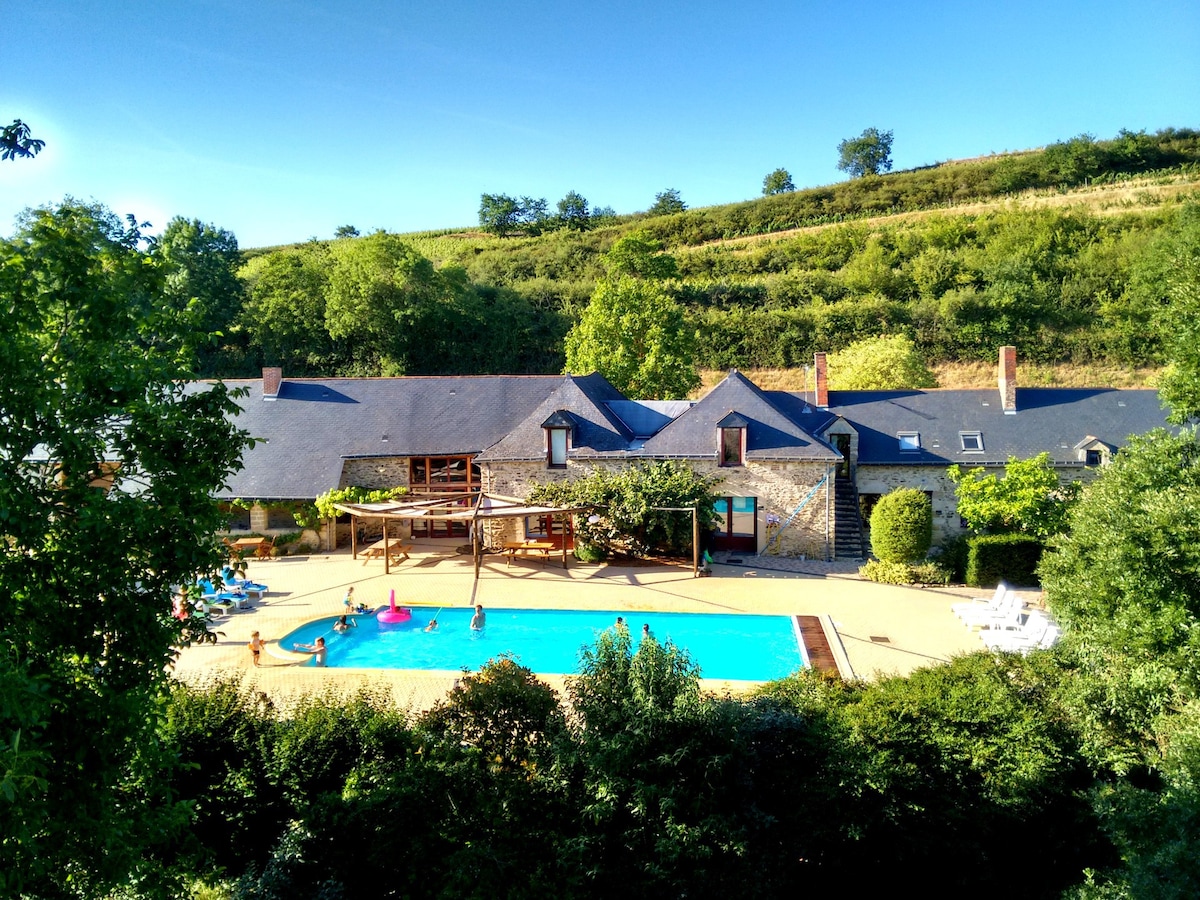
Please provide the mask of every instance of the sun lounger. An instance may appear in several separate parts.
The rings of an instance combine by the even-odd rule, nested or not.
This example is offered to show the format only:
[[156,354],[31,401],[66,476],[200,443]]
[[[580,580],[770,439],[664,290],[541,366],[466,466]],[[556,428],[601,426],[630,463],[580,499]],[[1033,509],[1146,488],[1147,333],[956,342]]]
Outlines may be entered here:
[[997,586],[991,598],[977,598],[969,601],[953,604],[951,608],[956,614],[961,616],[964,612],[976,612],[986,609],[994,609],[999,608],[1009,594],[1009,589],[1002,580]]
[[1008,591],[1003,600],[998,606],[991,608],[985,606],[961,611],[959,616],[967,626],[972,628],[1005,629],[1019,628],[1022,623],[1024,603],[1014,592]]
[[981,638],[986,646],[990,649],[1001,651],[1026,653],[1034,649],[1044,649],[1054,646],[1061,634],[1059,627],[1044,613],[1035,611],[1030,613],[1028,621],[1022,628],[1008,631],[992,630],[982,633]]

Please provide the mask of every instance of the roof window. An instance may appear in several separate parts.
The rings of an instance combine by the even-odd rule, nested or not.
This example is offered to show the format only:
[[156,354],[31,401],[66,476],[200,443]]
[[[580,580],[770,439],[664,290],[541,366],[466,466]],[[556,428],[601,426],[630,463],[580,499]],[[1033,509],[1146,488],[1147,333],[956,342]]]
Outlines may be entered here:
[[977,431],[959,432],[961,448],[964,452],[984,452],[984,446],[982,433]]
[[902,452],[918,452],[921,448],[920,435],[916,432],[901,432],[897,435],[899,443],[899,450]]

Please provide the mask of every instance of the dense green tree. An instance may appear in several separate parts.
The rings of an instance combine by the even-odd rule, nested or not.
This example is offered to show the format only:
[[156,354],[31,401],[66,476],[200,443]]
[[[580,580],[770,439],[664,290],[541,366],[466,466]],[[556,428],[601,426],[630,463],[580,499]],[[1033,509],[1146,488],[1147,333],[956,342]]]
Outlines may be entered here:
[[1085,490],[1070,516],[1070,530],[1043,559],[1041,573],[1049,604],[1063,625],[1066,639],[1078,654],[1083,673],[1080,683],[1090,699],[1080,704],[1084,719],[1095,723],[1098,745],[1110,740],[1119,747],[1135,736],[1144,749],[1155,749],[1153,731],[1158,717],[1197,697],[1200,690],[1200,518],[1200,443],[1194,430],[1175,435],[1160,431],[1133,438]]
[[335,230],[335,238],[359,237],[361,232],[354,226],[348,224],[339,226]]
[[859,137],[842,140],[837,147],[839,156],[837,168],[848,173],[853,179],[868,175],[877,175],[892,170],[891,149],[893,138],[893,131],[879,131],[876,127],[866,128]]
[[650,216],[668,215],[683,212],[687,209],[687,204],[681,199],[680,192],[676,189],[672,188],[656,194],[654,203],[647,212]]
[[574,191],[570,191],[557,203],[557,217],[562,226],[577,231],[583,231],[590,227],[590,220],[588,202],[583,196]]
[[1153,253],[1162,261],[1165,298],[1158,311],[1157,324],[1170,363],[1161,379],[1159,389],[1165,403],[1171,407],[1170,421],[1179,424],[1200,420],[1200,204],[1192,202],[1182,210],[1177,225],[1161,241]]
[[200,333],[212,337],[198,348],[198,375],[205,377],[248,373],[232,371],[239,359],[231,329],[244,304],[243,285],[236,274],[242,262],[236,237],[226,229],[177,216],[168,223],[153,250],[166,273],[164,294],[176,308],[183,309],[190,306]]
[[927,366],[912,340],[904,335],[893,335],[856,341],[844,350],[831,354],[828,360],[830,388],[838,390],[895,390],[932,388],[937,386],[936,378]]
[[787,169],[779,168],[764,176],[762,192],[764,196],[768,196],[795,191],[795,186]]
[[1047,451],[1026,460],[1010,457],[1006,464],[1003,479],[981,467],[964,471],[956,464],[947,470],[948,478],[956,485],[957,511],[973,531],[998,533],[1019,532],[1046,539],[1066,531],[1069,514],[1079,494],[1079,482],[1061,483]]
[[0,131],[0,160],[6,159],[29,158],[37,155],[45,145],[44,141],[32,137],[29,127],[19,119],[15,119],[11,125],[4,126]]
[[359,374],[398,375],[420,370],[419,359],[430,335],[427,329],[439,304],[449,296],[449,288],[429,260],[418,253],[397,236],[382,231],[358,240],[337,242],[329,249],[332,260],[326,293],[325,321],[330,337],[348,342]]
[[565,343],[566,372],[581,374],[599,371],[619,390],[631,397],[643,399],[663,399],[684,397],[700,383],[693,361],[694,335],[687,324],[683,311],[658,284],[625,276],[600,282],[579,322],[567,336]]
[[237,407],[222,384],[191,390],[194,317],[165,300],[162,269],[144,249],[137,227],[125,228],[105,209],[68,202],[25,214],[15,237],[0,246],[0,455],[6,461],[0,496],[0,718],[0,893],[45,896],[102,896],[117,885],[160,882],[149,851],[174,837],[183,813],[161,789],[161,769],[168,764],[156,734],[167,675],[183,625],[172,616],[171,587],[216,569],[221,559],[214,536],[223,519],[212,496],[237,466],[247,438],[230,423]]
[[603,257],[602,264],[610,277],[628,276],[641,279],[662,280],[673,278],[677,275],[676,261],[672,255],[662,252],[662,244],[642,229],[621,236]]
[[913,488],[898,488],[878,498],[870,518],[871,548],[876,557],[883,562],[910,563],[923,559],[929,551],[932,539],[932,510],[930,501],[924,492]]
[[504,194],[493,195],[482,194],[478,216],[480,227],[485,231],[504,237],[518,230],[521,213],[519,200]]
[[479,212],[479,221],[481,229],[502,237],[518,232],[534,235],[538,234],[545,226],[548,216],[548,202],[544,199],[526,197],[516,198],[502,194],[496,195],[482,194]]
[[698,525],[702,533],[709,529],[714,518],[713,491],[718,479],[695,472],[687,463],[668,460],[625,469],[619,472],[597,469],[582,477],[534,485],[529,495],[530,502],[545,503],[561,507],[593,507],[601,513],[593,523],[589,518],[576,523],[579,542],[607,551],[621,551],[641,554],[656,552],[677,554],[691,551],[693,540],[692,516],[685,512],[670,512],[665,510],[696,508]]
[[280,365],[287,373],[297,376],[339,375],[348,362],[346,350],[330,337],[325,323],[327,285],[332,266],[327,246],[314,242],[256,257],[240,270],[239,275],[246,286],[247,300],[238,325],[245,332],[250,349],[264,365]]

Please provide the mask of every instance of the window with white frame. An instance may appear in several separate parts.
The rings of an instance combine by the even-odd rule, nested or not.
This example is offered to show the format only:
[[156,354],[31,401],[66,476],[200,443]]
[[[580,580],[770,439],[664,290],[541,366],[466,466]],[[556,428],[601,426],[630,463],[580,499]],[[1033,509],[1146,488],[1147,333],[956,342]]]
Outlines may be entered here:
[[902,452],[917,452],[921,450],[920,434],[916,432],[900,432],[897,436],[899,444],[899,450]]
[[551,427],[547,429],[548,441],[548,467],[553,468],[566,468],[567,460],[568,428]]
[[982,452],[984,448],[982,433],[977,431],[972,431],[968,432],[959,432],[961,449],[965,452]]

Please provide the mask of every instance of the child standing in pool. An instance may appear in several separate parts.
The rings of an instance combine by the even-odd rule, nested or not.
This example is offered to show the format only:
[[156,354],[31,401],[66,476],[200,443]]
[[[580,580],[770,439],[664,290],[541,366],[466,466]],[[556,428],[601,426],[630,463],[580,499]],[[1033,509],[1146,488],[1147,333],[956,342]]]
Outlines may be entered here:
[[485,626],[486,619],[482,604],[476,605],[476,611],[470,622],[470,629],[474,631],[483,631]]
[[294,649],[300,652],[308,653],[314,656],[316,666],[321,667],[326,666],[327,650],[324,637],[317,637],[315,644],[310,645],[298,643],[294,645]]

